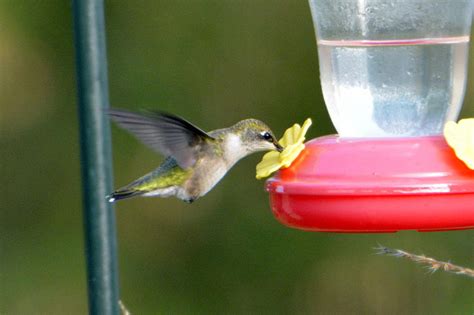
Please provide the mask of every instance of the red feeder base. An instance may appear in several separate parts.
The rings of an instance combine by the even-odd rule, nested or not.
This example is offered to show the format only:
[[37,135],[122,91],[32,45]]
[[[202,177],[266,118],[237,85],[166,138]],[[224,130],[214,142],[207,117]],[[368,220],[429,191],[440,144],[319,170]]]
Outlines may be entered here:
[[273,213],[280,222],[291,227],[314,231],[363,233],[378,232],[393,232],[401,230],[435,231],[469,229],[474,228],[474,172],[458,159],[442,137],[391,138],[385,139],[340,138],[336,136],[326,136],[308,141],[305,149],[289,168],[281,170],[276,176],[268,180],[266,187],[270,194],[270,200]]

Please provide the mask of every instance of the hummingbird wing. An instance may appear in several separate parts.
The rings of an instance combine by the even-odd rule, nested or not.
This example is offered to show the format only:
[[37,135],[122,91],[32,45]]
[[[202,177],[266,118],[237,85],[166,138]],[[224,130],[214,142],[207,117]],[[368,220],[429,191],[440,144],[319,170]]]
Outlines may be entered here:
[[143,115],[128,111],[119,109],[109,109],[108,113],[112,119],[121,127],[129,131],[145,144],[154,150],[166,156],[172,156],[177,162],[180,167],[185,169],[195,164],[197,153],[200,149],[207,141],[215,139],[204,131],[187,121],[179,117],[166,113],[159,112]]

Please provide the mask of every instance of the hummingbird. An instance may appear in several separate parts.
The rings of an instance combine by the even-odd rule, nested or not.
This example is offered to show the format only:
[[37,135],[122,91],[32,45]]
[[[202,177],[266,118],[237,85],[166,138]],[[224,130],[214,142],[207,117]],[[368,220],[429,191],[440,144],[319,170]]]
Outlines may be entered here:
[[255,152],[274,150],[281,152],[283,148],[278,142],[270,128],[260,120],[254,119],[246,119],[238,122],[230,127],[206,132],[182,118],[165,112],[151,112],[142,114],[120,109],[110,109],[108,113],[113,121],[128,131],[150,148],[165,156],[164,162],[156,169],[107,196],[109,202],[137,196],[176,197],[186,202],[191,203],[211,190],[239,160]]

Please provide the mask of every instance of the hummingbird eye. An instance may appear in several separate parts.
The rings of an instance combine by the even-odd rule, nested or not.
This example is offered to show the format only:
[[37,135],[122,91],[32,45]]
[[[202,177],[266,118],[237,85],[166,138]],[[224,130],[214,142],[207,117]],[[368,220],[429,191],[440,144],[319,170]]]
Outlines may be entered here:
[[262,138],[270,142],[273,142],[273,138],[271,134],[267,132],[264,132],[260,135],[262,135]]

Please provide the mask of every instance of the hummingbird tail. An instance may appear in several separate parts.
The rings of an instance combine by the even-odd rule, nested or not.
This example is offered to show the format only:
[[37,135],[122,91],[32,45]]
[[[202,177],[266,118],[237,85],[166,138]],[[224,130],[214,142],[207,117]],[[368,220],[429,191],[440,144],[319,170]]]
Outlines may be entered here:
[[114,192],[106,197],[107,201],[112,203],[118,200],[125,199],[132,197],[141,195],[146,192],[138,190],[134,190],[122,189],[124,190],[119,190]]

